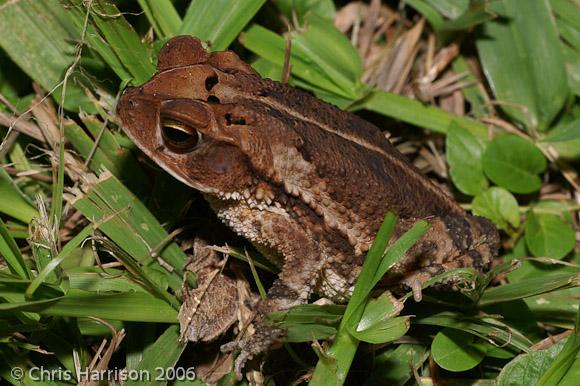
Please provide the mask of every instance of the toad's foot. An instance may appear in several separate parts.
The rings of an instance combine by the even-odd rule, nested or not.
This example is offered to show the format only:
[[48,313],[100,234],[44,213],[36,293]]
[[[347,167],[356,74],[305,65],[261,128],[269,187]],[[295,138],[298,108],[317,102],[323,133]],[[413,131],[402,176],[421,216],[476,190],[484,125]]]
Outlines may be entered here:
[[242,380],[242,371],[247,361],[252,360],[255,356],[267,351],[277,344],[283,342],[286,335],[286,331],[271,325],[264,324],[261,320],[257,322],[257,326],[255,332],[251,335],[243,338],[223,345],[221,347],[222,352],[228,352],[238,349],[242,350],[236,359],[234,369],[238,380]]

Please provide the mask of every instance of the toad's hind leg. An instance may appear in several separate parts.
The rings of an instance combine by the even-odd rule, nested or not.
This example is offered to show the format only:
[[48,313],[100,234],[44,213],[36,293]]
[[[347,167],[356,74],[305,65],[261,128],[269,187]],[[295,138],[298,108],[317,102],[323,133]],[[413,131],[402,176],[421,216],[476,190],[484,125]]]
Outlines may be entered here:
[[[489,227],[488,221],[483,219],[472,216],[462,217],[450,215],[428,219],[431,225],[429,230],[384,277],[383,284],[388,287],[410,287],[413,291],[415,300],[421,300],[421,289],[422,285],[436,276],[460,268],[472,268],[477,272],[481,273],[488,270],[493,258],[497,255],[498,243],[498,236],[496,231]],[[457,285],[464,280],[458,275],[450,275],[433,284],[435,288],[442,289],[458,289]],[[409,228],[412,222],[404,223],[398,230],[399,235]]]

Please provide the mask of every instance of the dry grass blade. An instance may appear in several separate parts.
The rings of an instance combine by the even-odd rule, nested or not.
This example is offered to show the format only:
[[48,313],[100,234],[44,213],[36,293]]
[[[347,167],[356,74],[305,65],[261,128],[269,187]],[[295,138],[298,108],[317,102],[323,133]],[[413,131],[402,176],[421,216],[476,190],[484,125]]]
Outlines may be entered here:
[[[117,351],[125,336],[124,330],[117,331],[112,325],[103,320],[96,318],[92,318],[107,327],[111,332],[112,335],[110,343],[105,339],[103,340],[95,353],[93,359],[90,364],[86,369],[80,367],[80,365],[76,368],[77,374],[81,376],[77,380],[79,386],[98,386],[102,382],[99,376],[92,377],[91,374],[106,374],[113,353]],[[122,374],[115,374],[120,377]],[[110,379],[112,382],[114,379]]]

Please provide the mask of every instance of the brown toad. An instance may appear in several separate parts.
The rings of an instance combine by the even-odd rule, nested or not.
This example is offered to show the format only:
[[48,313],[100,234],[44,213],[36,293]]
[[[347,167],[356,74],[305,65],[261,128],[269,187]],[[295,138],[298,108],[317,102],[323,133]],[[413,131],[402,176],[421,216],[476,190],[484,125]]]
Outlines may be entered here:
[[[140,87],[128,88],[119,100],[118,112],[126,132],[142,151],[180,181],[203,192],[220,219],[249,240],[283,269],[268,293],[268,299],[259,305],[259,314],[284,309],[307,302],[312,293],[341,302],[348,298],[367,252],[387,211],[394,211],[399,218],[395,236],[400,235],[419,219],[426,219],[431,225],[430,230],[388,274],[386,281],[415,288],[436,274],[459,267],[472,267],[480,271],[487,269],[497,252],[498,237],[496,229],[487,220],[469,215],[450,197],[423,175],[401,155],[375,126],[350,113],[341,110],[290,86],[262,78],[232,52],[206,52],[198,39],[182,35],[168,41],[159,54],[158,71],[152,79]],[[273,337],[262,337],[246,340],[237,364],[239,370],[246,360],[272,343]]]

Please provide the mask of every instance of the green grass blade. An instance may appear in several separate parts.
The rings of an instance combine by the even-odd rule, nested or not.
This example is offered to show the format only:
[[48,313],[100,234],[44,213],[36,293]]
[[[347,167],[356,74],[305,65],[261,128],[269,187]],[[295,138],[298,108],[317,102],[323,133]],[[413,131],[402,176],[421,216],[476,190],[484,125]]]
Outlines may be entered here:
[[0,217],[0,254],[8,266],[9,270],[14,274],[23,279],[30,279],[32,276],[30,270],[26,264],[18,246],[8,231],[3,220]]
[[66,295],[44,300],[18,302],[0,303],[0,313],[12,313],[16,311],[23,311],[37,313],[41,315],[69,317],[93,317],[108,319],[143,322],[177,323],[177,311],[165,302],[144,292],[106,293],[97,293],[75,290],[70,290]]
[[144,205],[125,187],[113,176],[107,173],[98,180],[89,182],[83,187],[84,193],[80,193],[74,202],[74,206],[79,210],[114,242],[124,250],[137,262],[143,267],[155,268],[163,272],[170,287],[175,291],[179,292],[182,284],[183,266],[187,258],[178,246],[168,238],[168,234]]
[[440,14],[446,18],[451,19],[455,19],[459,17],[467,11],[469,7],[470,0],[423,0],[437,10]]
[[371,289],[369,285],[374,277],[382,256],[394,230],[397,218],[395,214],[388,212],[368,253],[360,275],[355,286],[352,296],[348,304],[332,347],[320,357],[309,385],[342,385],[345,380],[353,358],[360,342],[348,333],[347,323],[351,323],[349,320],[356,310],[360,320],[360,315],[364,310],[362,306]]
[[488,4],[486,0],[474,0],[462,15],[450,21],[444,23],[442,27],[442,31],[457,31],[469,29],[486,21],[492,19],[496,16],[487,10]]
[[[150,50],[141,40],[139,36],[119,11],[116,6],[111,3],[103,2],[93,2],[91,12],[92,21],[108,45],[110,49],[131,75],[133,84],[141,84],[148,80],[154,73],[156,69],[152,59]],[[76,4],[79,0],[66,0]]]
[[480,317],[471,317],[455,312],[446,311],[424,317],[420,317],[413,320],[413,324],[422,325],[433,325],[443,327],[447,327],[463,331],[479,337],[485,340],[494,339],[500,346],[509,345],[521,351],[528,352],[533,343],[522,333],[512,328],[500,321],[492,318]]
[[345,311],[344,319],[347,321],[352,318],[357,320],[352,321],[353,325],[358,324],[358,320],[363,311],[360,307],[364,305],[366,297],[369,295],[376,282],[378,272],[383,263],[382,260],[388,243],[391,238],[393,232],[397,221],[396,215],[392,212],[388,212],[365,259],[365,262],[358,278],[352,295],[349,301],[349,305]]
[[292,51],[308,60],[310,66],[315,65],[324,70],[329,80],[342,90],[342,95],[352,100],[360,98],[361,92],[360,80],[363,70],[361,57],[346,36],[337,30],[333,23],[314,14],[307,16],[303,30],[299,32],[292,32]]
[[562,378],[564,378],[575,361],[580,350],[580,307],[576,316],[575,327],[572,335],[569,336],[564,346],[553,362],[550,367],[539,380],[536,386],[557,386]]
[[295,15],[301,25],[305,16],[312,13],[324,18],[330,21],[334,20],[336,13],[336,7],[333,0],[276,0],[275,4],[279,11],[290,20],[291,20]]
[[182,23],[181,19],[175,8],[170,0],[138,0],[138,2],[160,39],[165,40],[178,34]]
[[424,16],[435,30],[440,30],[444,26],[445,22],[443,18],[437,10],[430,4],[424,0],[407,0],[406,3]]
[[[580,14],[578,11],[579,4],[578,1],[570,0],[550,0],[550,5],[553,11],[557,16],[559,18],[565,21],[569,26],[575,26],[576,31],[580,30]],[[580,50],[580,44],[575,44],[574,47]],[[574,41],[578,41],[575,38]]]
[[424,236],[430,227],[430,224],[426,221],[419,219],[411,228],[395,241],[382,258],[369,288],[372,289],[383,277],[416,242]]
[[210,49],[214,51],[220,51],[226,49],[259,10],[265,2],[265,0],[247,0],[243,1],[235,0],[193,0],[190,5],[186,13],[178,34],[187,34],[199,37],[202,41],[211,41]]
[[272,313],[267,316],[268,320],[288,332],[286,338],[287,342],[307,342],[318,339],[326,339],[337,332],[337,327],[344,313],[345,307],[341,305],[323,305],[306,304],[296,306],[286,311],[281,311]]
[[64,183],[65,168],[64,165],[64,138],[61,138],[59,145],[59,150],[58,167],[56,175],[53,178],[52,202],[50,209],[49,223],[52,229],[59,230],[62,214],[63,203]]
[[34,217],[38,217],[38,211],[28,203],[18,190],[16,186],[8,174],[2,169],[0,169],[0,212],[10,216],[27,224],[31,222]]
[[176,297],[168,293],[165,289],[166,285],[165,281],[162,280],[154,281],[157,272],[151,270],[145,271],[146,267],[142,267],[123,250],[113,243],[106,239],[101,242],[105,247],[105,249],[112,253],[117,259],[123,263],[126,268],[137,281],[141,283],[144,288],[150,293],[158,298],[163,299],[175,309],[179,310],[181,304]]
[[554,291],[578,286],[580,283],[580,274],[576,273],[558,273],[556,274],[544,275],[537,277],[533,277],[522,280],[518,282],[490,288],[485,291],[479,303],[480,308],[482,306],[524,298]]
[[[408,249],[425,233],[428,228],[423,222],[419,222],[410,230],[397,240],[394,245],[385,252],[388,243],[390,239],[396,223],[396,215],[389,211],[386,216],[365,259],[361,272],[358,278],[351,298],[349,302],[332,346],[319,360],[309,385],[324,385],[329,384],[340,385],[344,383],[359,343],[357,339],[353,337],[349,331],[356,328],[364,311],[367,298],[376,283],[393,264],[397,262]],[[408,325],[408,321],[400,319],[392,324],[386,323],[378,324],[394,335],[405,332]],[[379,334],[383,339],[386,334]],[[390,327],[394,327],[393,331],[389,331]]]
[[[73,122],[65,125],[65,135],[78,153],[85,159],[91,157],[88,166],[93,172],[98,173],[105,169],[109,171],[119,179],[123,181],[135,194],[139,195],[151,190],[148,182],[148,177],[134,158],[130,151],[120,146],[116,141],[109,129],[105,128],[98,145],[96,149],[94,140],[89,136],[85,130]],[[86,119],[83,121],[94,138],[98,138],[98,133],[102,128],[102,122]],[[95,127],[98,123],[99,128]]]
[[29,299],[33,297],[34,293],[41,283],[43,283],[50,273],[59,266],[62,261],[90,235],[93,229],[92,225],[88,225],[72,239],[68,242],[59,254],[51,260],[33,280],[25,292],[25,297]]
[[466,129],[479,138],[484,139],[488,139],[487,127],[483,124],[477,121],[467,118],[458,116],[435,107],[425,105],[418,101],[407,98],[403,96],[378,90],[374,90],[368,96],[351,107],[352,110],[365,109],[387,116],[427,129],[440,133],[445,134],[453,121],[460,126]]
[[[352,100],[353,94],[352,90],[345,91],[345,86],[330,77],[325,68],[321,68],[309,55],[309,51],[295,47],[291,50],[290,61],[292,68],[292,74],[305,81],[304,85],[310,84],[327,92]],[[285,59],[286,41],[283,37],[259,25],[252,25],[241,35],[240,40],[243,45],[249,50],[257,54],[281,69]],[[318,63],[324,63],[323,59],[318,58]],[[310,86],[306,89],[312,89]]]
[[[0,9],[0,46],[17,65],[29,76],[37,82],[47,91],[52,91],[62,80],[63,75],[67,68],[73,63],[75,44],[81,37],[82,14],[70,15],[59,0],[48,0],[40,2],[33,0],[16,1],[2,2]],[[68,82],[65,107],[70,110],[94,111],[92,104],[79,84],[82,79],[76,71],[71,79],[77,80]],[[59,102],[63,90],[59,87],[54,90],[53,96]],[[72,17],[81,19],[76,21],[71,20]]]
[[127,272],[123,270],[109,269],[104,270],[98,267],[87,267],[82,271],[66,271],[69,284],[71,289],[76,289],[91,292],[105,292],[109,291],[118,292],[131,292],[129,291],[145,292],[144,288],[133,280],[129,278]]
[[[179,326],[170,326],[165,331],[155,342],[144,351],[142,359],[134,370],[138,372],[151,375],[151,379],[142,379],[138,381],[128,381],[123,384],[129,386],[148,385],[166,385],[171,373],[163,374],[159,372],[174,368],[177,363],[187,344],[180,342],[180,335]],[[195,381],[195,372],[193,367],[182,367],[174,369],[179,377],[176,377],[184,380]],[[192,384],[205,385],[200,380]]]
[[484,94],[477,83],[479,79],[477,79],[468,65],[468,63],[464,56],[460,55],[452,63],[453,72],[457,74],[463,74],[467,75],[462,80],[469,84],[461,89],[461,91],[471,107],[471,114],[477,118],[481,118],[491,114],[491,107]]
[[[112,48],[103,38],[99,32],[98,28],[92,23],[88,23],[85,38],[87,46],[96,52],[118,77],[123,80],[128,80],[132,78],[131,72],[128,70]],[[66,1],[67,9],[67,17],[70,22],[74,24],[79,31],[83,29],[85,15],[87,11],[83,4],[76,0],[62,0]]]

